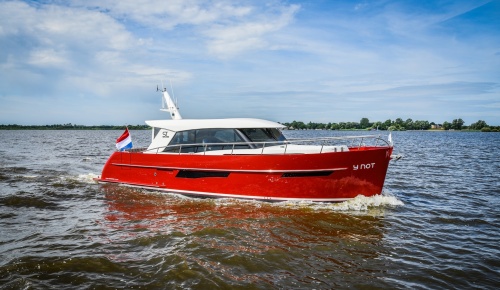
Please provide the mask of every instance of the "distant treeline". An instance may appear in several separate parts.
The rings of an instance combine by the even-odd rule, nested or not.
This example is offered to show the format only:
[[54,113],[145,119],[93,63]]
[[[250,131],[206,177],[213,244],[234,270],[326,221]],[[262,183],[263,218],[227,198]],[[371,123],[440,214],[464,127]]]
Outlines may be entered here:
[[433,122],[408,119],[405,121],[400,118],[393,120],[389,119],[384,122],[370,122],[368,118],[363,118],[358,122],[322,123],[310,122],[306,124],[300,121],[294,121],[290,123],[281,123],[291,129],[295,129],[299,130],[304,129],[311,129],[315,130],[319,129],[326,130],[389,130],[394,131],[417,130],[468,130],[488,132],[500,132],[500,126],[489,126],[485,121],[481,120],[466,126],[461,118],[455,119],[451,122],[446,121],[442,124],[437,124]]
[[[461,118],[455,119],[451,122],[446,121],[442,124],[437,124],[432,122],[408,119],[404,121],[400,118],[393,120],[389,119],[384,122],[370,122],[368,118],[363,118],[358,122],[322,123],[307,122],[307,124],[301,121],[294,121],[290,123],[281,123],[289,129],[302,130],[308,129],[313,130],[387,130],[395,131],[416,130],[467,130],[489,132],[500,132],[500,126],[489,126],[485,121],[481,120],[466,126]],[[141,130],[150,129],[149,125],[130,125],[126,126],[122,125],[118,126],[114,125],[96,125],[92,126],[78,125],[69,123],[67,124],[43,125],[20,125],[14,124],[4,125],[0,125],[0,130],[122,130],[126,127],[131,130]]]
[[0,130],[124,130],[126,126],[129,130],[139,130],[150,129],[149,125],[129,125],[127,126],[122,125],[118,126],[114,125],[96,125],[92,126],[78,125],[69,123],[67,124],[43,125],[20,125],[14,124],[4,125],[0,125]]

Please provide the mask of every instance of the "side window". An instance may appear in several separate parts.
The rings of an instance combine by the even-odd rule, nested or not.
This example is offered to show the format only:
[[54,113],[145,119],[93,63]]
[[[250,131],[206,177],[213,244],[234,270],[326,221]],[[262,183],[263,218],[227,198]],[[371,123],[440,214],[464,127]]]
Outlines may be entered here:
[[180,152],[184,153],[210,151],[216,150],[239,149],[247,149],[251,147],[246,144],[239,144],[235,145],[232,143],[242,143],[247,141],[241,133],[234,129],[200,129],[196,130],[192,130],[177,132],[172,139],[168,146],[164,150],[164,152]]
[[276,140],[272,134],[264,129],[259,128],[255,129],[251,128],[253,129],[239,129],[253,142],[263,142],[276,141]]
[[168,146],[164,150],[163,152],[175,152],[190,153],[197,152],[200,150],[199,146],[192,146],[187,144],[192,144],[196,143],[195,139],[196,139],[196,130],[189,130],[187,131],[183,131],[175,133],[175,134]]
[[244,142],[244,140],[238,135],[236,133],[234,129],[221,129],[216,132],[215,137],[219,139],[225,143],[231,143],[240,142]]
[[195,143],[226,143],[243,142],[243,139],[238,135],[236,133],[234,129],[201,129],[196,131]]
[[278,141],[286,141],[286,139],[285,137],[280,130],[274,128],[272,129],[268,129],[274,138],[275,139]]
[[188,130],[190,131],[185,131],[177,132],[173,138],[169,145],[186,144],[191,144],[195,143],[195,130]]
[[246,128],[244,129],[239,129],[239,131],[243,133],[250,142],[257,142],[250,146],[259,148],[263,146],[274,146],[287,139],[283,135],[278,129],[268,128]]
[[196,130],[195,139],[195,143],[220,143],[220,139],[219,141],[215,136],[215,135],[217,131],[213,129],[199,129],[201,130]]

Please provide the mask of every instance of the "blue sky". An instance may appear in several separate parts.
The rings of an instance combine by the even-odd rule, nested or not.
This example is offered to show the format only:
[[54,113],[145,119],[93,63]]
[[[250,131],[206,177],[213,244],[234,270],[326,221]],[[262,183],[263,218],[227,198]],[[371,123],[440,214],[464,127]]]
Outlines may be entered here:
[[459,0],[435,1],[399,0],[363,1],[234,1],[175,0],[163,1],[142,0],[0,1],[0,124],[42,125],[68,123],[90,125],[113,124],[144,124],[144,120],[168,118],[168,114],[160,111],[161,97],[155,86],[163,84],[171,91],[170,82],[184,118],[256,117],[282,122],[358,122],[363,116],[373,122],[399,118],[441,123],[462,117],[466,125],[483,119],[490,125],[500,125],[500,1]]

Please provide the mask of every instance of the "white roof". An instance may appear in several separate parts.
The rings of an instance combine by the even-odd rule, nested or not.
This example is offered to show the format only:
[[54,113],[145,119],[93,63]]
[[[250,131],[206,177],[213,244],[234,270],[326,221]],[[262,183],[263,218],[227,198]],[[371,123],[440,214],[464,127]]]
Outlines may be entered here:
[[266,120],[249,118],[230,118],[226,119],[190,119],[168,120],[150,120],[146,121],[146,124],[152,127],[161,128],[173,131],[181,131],[197,129],[208,129],[212,128],[216,129],[235,128],[284,128],[285,126],[278,123]]

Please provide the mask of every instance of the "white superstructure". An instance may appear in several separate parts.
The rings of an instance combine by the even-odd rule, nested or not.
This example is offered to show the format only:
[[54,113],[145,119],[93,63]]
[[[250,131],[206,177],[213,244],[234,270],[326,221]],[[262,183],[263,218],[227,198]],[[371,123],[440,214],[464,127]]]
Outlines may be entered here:
[[164,106],[161,110],[169,112],[172,120],[149,120],[145,123],[152,127],[152,142],[143,153],[152,153],[177,154],[182,153],[212,155],[239,154],[249,155],[254,154],[282,154],[287,153],[297,154],[348,151],[348,147],[344,145],[334,146],[293,144],[284,137],[280,129],[287,127],[276,122],[261,119],[247,118],[205,119],[184,119],[183,120],[176,103],[164,88],[162,92]]

